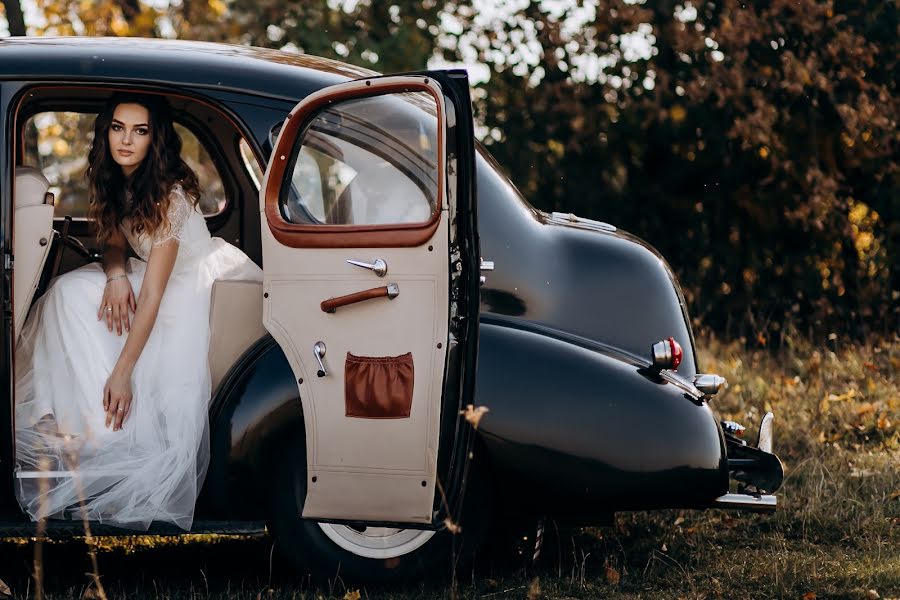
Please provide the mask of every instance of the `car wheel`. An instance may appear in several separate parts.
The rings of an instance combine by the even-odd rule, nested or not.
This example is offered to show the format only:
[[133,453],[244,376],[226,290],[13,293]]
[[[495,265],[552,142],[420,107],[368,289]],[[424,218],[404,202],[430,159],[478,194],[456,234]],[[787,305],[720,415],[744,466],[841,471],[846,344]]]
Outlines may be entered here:
[[280,466],[274,473],[268,525],[280,552],[290,565],[300,572],[321,578],[340,576],[344,581],[365,582],[381,582],[427,575],[450,576],[454,568],[471,558],[486,529],[489,503],[485,501],[486,486],[482,484],[484,478],[475,474],[482,469],[472,470],[462,514],[469,516],[461,526],[466,535],[441,531],[377,527],[369,527],[315,522],[301,517],[306,491],[306,462],[303,444],[293,443],[291,448],[280,454]]

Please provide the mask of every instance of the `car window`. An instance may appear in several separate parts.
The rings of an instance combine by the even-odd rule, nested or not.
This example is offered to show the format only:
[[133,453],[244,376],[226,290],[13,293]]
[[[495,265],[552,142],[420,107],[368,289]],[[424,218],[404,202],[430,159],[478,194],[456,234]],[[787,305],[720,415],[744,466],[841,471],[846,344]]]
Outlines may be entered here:
[[345,101],[329,106],[318,113],[304,132],[301,146],[294,156],[289,190],[281,195],[281,212],[286,221],[303,224],[362,225],[420,223],[428,221],[437,209],[437,120],[434,100],[425,92],[368,97]]
[[[49,111],[35,114],[25,122],[25,150],[23,164],[40,169],[50,182],[50,190],[55,196],[55,217],[60,218],[68,215],[76,219],[86,219],[89,205],[89,191],[86,177],[87,159],[94,132],[95,113]],[[221,177],[208,151],[192,131],[177,122],[175,128],[182,140],[182,157],[198,176],[201,197],[199,205],[205,216],[212,216],[221,212],[226,207],[226,197]]]
[[252,150],[249,145],[242,136],[239,141],[239,152],[244,166],[250,178],[258,191],[261,187],[264,174]]

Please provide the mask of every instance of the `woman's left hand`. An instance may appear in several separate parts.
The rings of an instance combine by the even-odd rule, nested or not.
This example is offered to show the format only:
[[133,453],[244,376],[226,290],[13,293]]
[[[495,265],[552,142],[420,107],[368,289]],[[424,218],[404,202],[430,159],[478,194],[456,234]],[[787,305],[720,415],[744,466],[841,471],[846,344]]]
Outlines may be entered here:
[[130,377],[130,373],[124,373],[114,370],[108,379],[104,387],[103,405],[106,412],[106,427],[113,426],[113,431],[120,430],[124,421],[130,413],[132,402],[132,397]]

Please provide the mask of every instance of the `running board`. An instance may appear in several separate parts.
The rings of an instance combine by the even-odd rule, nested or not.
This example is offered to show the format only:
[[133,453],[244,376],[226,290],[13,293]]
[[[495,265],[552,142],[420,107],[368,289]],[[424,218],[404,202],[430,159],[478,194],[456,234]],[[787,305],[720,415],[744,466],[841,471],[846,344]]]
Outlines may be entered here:
[[[204,520],[199,519],[194,521],[191,531],[185,531],[175,525],[164,523],[152,523],[147,531],[118,527],[93,521],[89,522],[91,536],[175,536],[197,534],[207,534],[253,536],[258,536],[266,533],[265,523],[261,521],[238,521]],[[46,521],[42,535],[51,539],[62,539],[84,537],[86,534],[83,521],[73,520],[60,520],[52,519]],[[0,520],[0,538],[18,537],[31,538],[38,536],[38,523],[24,520]]]
[[777,497],[774,495],[756,495],[732,493],[728,493],[715,499],[711,507],[716,508],[746,510],[757,512],[771,513],[776,511],[777,507]]

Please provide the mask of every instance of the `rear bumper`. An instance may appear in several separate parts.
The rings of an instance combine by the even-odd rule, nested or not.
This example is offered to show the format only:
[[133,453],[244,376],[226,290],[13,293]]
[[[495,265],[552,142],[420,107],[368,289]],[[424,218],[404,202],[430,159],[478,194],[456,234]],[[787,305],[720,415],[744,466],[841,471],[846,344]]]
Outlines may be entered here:
[[777,508],[777,499],[774,494],[781,486],[784,476],[784,467],[780,460],[773,452],[773,414],[769,411],[761,422],[756,446],[751,446],[745,441],[734,435],[726,434],[726,443],[729,477],[738,483],[737,493],[727,493],[717,498],[711,503],[710,507],[769,513],[774,512]]
[[775,512],[777,508],[777,499],[776,495],[766,494],[755,495],[738,493],[729,493],[719,497],[713,501],[712,508],[734,509],[754,512],[771,513]]

